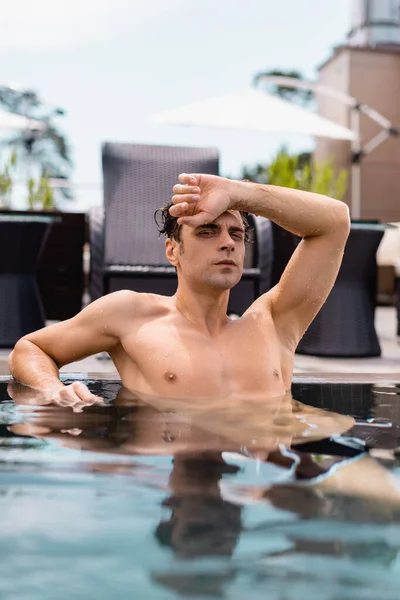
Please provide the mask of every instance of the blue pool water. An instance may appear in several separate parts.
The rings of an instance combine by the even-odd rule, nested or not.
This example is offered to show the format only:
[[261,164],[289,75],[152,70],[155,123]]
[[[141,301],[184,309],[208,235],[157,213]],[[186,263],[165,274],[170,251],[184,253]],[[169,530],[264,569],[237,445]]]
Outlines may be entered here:
[[[313,484],[339,465],[359,465],[361,474],[365,455],[356,451],[366,445],[370,448],[371,460],[391,476],[399,472],[398,452],[400,419],[399,388],[394,385],[300,383],[293,386],[293,398],[317,408],[353,415],[358,425],[339,439],[357,448],[352,457],[333,446],[320,446],[302,453],[299,443],[319,438],[293,439],[294,452],[288,443],[275,448],[281,439],[287,441],[287,413],[280,415],[273,430],[267,429],[265,409],[211,410],[207,415],[175,406],[164,411],[158,406],[139,406],[122,396],[119,382],[88,381],[90,388],[105,398],[106,406],[90,407],[78,414],[67,408],[16,404],[7,394],[7,380],[0,381],[0,501],[1,527],[0,596],[1,600],[134,599],[170,600],[179,598],[218,599],[311,599],[328,600],[398,599],[400,595],[400,501],[389,501],[364,483],[350,493]],[[342,424],[317,417],[309,426],[330,434]]]

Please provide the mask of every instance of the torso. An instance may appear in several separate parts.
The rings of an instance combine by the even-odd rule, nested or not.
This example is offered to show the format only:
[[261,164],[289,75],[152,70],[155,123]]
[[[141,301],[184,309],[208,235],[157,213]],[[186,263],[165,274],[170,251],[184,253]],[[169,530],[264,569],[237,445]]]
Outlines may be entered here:
[[284,355],[270,314],[254,305],[240,319],[228,321],[218,336],[213,337],[199,330],[196,326],[177,311],[171,298],[146,294],[146,314],[137,315],[124,324],[120,345],[110,353],[125,386],[143,393],[179,398],[196,397],[259,397],[284,394],[290,387],[293,357]]

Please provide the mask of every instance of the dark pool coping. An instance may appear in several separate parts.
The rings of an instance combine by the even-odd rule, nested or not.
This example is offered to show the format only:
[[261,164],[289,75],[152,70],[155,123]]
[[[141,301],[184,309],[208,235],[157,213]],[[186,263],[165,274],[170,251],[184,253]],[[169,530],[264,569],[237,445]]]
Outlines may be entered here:
[[293,376],[292,383],[363,383],[372,384],[377,383],[400,384],[400,373],[338,373],[327,372],[329,373],[306,373]]
[[[372,384],[377,383],[400,384],[400,373],[345,373],[316,373],[302,373],[294,375],[292,381],[294,383],[363,383]],[[101,380],[113,382],[120,382],[120,379],[115,377],[114,373],[84,372],[69,372],[61,374],[61,381],[74,379],[75,380]],[[11,375],[0,375],[0,383],[10,381]]]

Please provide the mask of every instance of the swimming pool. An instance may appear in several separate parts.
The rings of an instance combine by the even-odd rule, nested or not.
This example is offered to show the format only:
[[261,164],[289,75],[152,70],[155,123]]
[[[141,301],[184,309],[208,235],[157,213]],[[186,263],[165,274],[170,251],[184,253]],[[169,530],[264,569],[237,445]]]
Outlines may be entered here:
[[[379,478],[370,480],[370,490],[346,493],[324,487],[326,470],[349,463],[361,471],[367,445],[375,462],[393,474],[400,473],[396,450],[399,444],[400,408],[400,387],[394,383],[331,383],[299,381],[293,385],[293,398],[308,405],[354,416],[358,425],[347,433],[340,420],[307,418],[309,432],[316,428],[328,435],[341,428],[337,444],[312,446],[318,436],[308,434],[309,453],[281,449],[280,460],[273,458],[278,439],[286,443],[287,424],[293,417],[286,410],[243,408],[227,411],[225,407],[204,411],[176,406],[138,406],[122,393],[117,381],[87,380],[89,388],[106,399],[105,407],[91,407],[78,414],[66,408],[16,405],[7,394],[7,379],[0,379],[0,457],[1,551],[0,572],[1,598],[21,600],[95,599],[174,599],[178,598],[277,599],[398,599],[400,595],[400,505],[379,497]],[[298,450],[303,429],[291,443]],[[270,414],[275,427],[266,425]],[[312,483],[320,477],[322,486]]]

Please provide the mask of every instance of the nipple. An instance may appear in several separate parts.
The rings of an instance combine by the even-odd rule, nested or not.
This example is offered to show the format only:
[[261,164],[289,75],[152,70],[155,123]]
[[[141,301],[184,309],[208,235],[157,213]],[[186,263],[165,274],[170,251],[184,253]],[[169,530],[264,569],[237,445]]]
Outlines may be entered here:
[[164,374],[166,375],[164,375],[167,380],[167,381],[171,382],[175,381],[177,377],[175,373],[169,371]]

